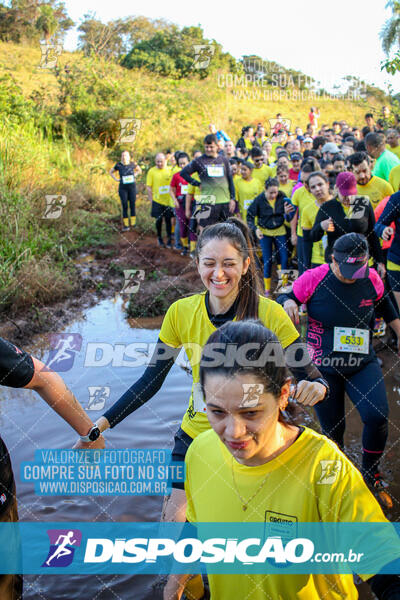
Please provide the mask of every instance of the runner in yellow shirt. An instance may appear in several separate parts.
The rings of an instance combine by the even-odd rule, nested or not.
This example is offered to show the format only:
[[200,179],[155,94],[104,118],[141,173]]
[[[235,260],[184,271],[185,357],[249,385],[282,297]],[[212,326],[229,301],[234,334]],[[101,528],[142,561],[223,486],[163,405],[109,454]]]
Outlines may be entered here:
[[365,152],[356,152],[348,158],[349,163],[357,181],[357,191],[359,195],[368,196],[374,209],[378,206],[382,199],[393,194],[394,191],[392,185],[387,181],[377,176],[372,175],[369,155]]
[[264,163],[264,158],[263,151],[258,147],[254,147],[251,152],[251,160],[254,164],[253,177],[258,180],[263,188],[267,179],[272,176],[273,169],[269,166]]
[[[146,182],[148,198],[151,203],[151,216],[156,219],[156,228],[158,240],[158,246],[163,247],[172,248],[172,220],[174,213],[171,204],[171,198],[169,192],[170,183],[172,176],[170,168],[166,166],[166,156],[162,153],[158,153],[155,160],[156,165],[150,168],[147,174]],[[162,223],[163,219],[165,220],[167,239],[167,244],[165,246],[162,236]]]
[[[313,243],[308,234],[314,225],[316,216],[322,204],[331,198],[329,190],[329,183],[326,177],[320,172],[315,172],[308,177],[307,186],[314,197],[315,201],[305,207],[301,214],[301,225],[303,232],[305,265],[307,269],[315,267],[325,263],[325,254],[324,239]],[[326,246],[326,233],[324,236]]]
[[305,262],[303,250],[303,234],[301,226],[301,214],[305,207],[314,202],[314,197],[304,185],[311,173],[319,170],[319,166],[316,160],[311,158],[307,158],[303,162],[300,175],[303,185],[294,191],[291,200],[292,204],[298,208],[298,211],[291,221],[291,238],[292,244],[297,246],[297,255],[299,276],[305,269]]
[[[289,404],[290,378],[282,360],[282,350],[275,335],[256,321],[228,322],[211,335],[203,351],[205,357],[215,344],[224,347],[227,342],[240,346],[247,344],[255,348],[245,371],[239,360],[233,362],[220,361],[219,365],[201,362],[200,381],[204,391],[208,418],[212,429],[198,436],[187,452],[185,489],[188,501],[186,519],[193,524],[208,523],[285,523],[296,527],[296,523],[388,523],[381,508],[365,484],[360,473],[332,441],[308,428],[300,425],[292,418],[293,406]],[[305,600],[338,599],[355,600],[359,597],[352,574],[287,574],[282,564],[282,574],[208,574],[212,600],[248,599],[253,600]],[[372,546],[367,530],[361,542],[373,560],[377,572],[400,556],[399,540],[394,530]],[[362,579],[367,580],[379,598],[395,599],[399,576],[375,576],[358,573]],[[164,600],[180,600],[185,583],[192,575],[171,575],[164,590]]]
[[387,130],[386,135],[386,139],[387,143],[386,148],[396,155],[400,160],[400,146],[399,142],[400,136],[399,132],[396,129],[392,128]]
[[295,182],[289,179],[289,170],[287,166],[283,164],[277,167],[277,177],[279,184],[279,190],[282,191],[285,196],[290,199],[292,194],[293,189]]
[[[264,325],[276,333],[286,351],[292,353],[290,347],[299,337],[297,330],[281,306],[275,302],[263,296],[252,250],[252,243],[248,227],[237,218],[205,228],[199,237],[196,249],[197,265],[200,276],[206,288],[205,292],[180,299],[172,304],[165,315],[156,349],[145,372],[97,423],[101,431],[114,426],[153,397],[160,388],[181,349],[185,348],[192,370],[193,383],[189,406],[184,416],[181,427],[175,437],[174,460],[182,461],[189,445],[198,434],[210,428],[208,421],[199,379],[200,357],[202,348],[211,333],[226,321],[258,317]],[[320,378],[320,373],[310,361],[304,366],[304,353],[300,352],[301,367],[297,367],[297,363],[291,363],[290,367],[296,378],[302,380],[298,383],[294,396],[299,403],[314,404],[324,398],[327,388]],[[166,520],[185,521],[186,500],[181,484],[173,484],[173,491],[165,513]]]
[[399,191],[400,189],[400,165],[398,165],[391,170],[389,176],[389,182],[395,192]]
[[244,222],[247,222],[247,210],[254,199],[257,196],[262,192],[262,185],[259,180],[252,176],[254,165],[247,161],[241,164],[240,168],[241,178],[235,181],[235,191],[236,197],[239,207],[240,214]]

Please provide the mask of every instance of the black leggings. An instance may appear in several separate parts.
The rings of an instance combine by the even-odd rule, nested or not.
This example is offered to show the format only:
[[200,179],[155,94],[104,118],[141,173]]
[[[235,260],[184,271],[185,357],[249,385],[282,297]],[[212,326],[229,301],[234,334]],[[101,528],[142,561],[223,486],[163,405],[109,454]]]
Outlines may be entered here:
[[123,218],[128,218],[128,202],[129,200],[130,212],[131,216],[135,216],[136,187],[135,183],[131,184],[125,185],[120,184],[119,188],[119,194],[122,206],[123,214]]
[[362,462],[362,472],[364,476],[371,476],[378,470],[379,462],[385,448],[388,434],[388,404],[382,371],[376,359],[365,365],[362,369],[352,373],[344,375],[339,372],[333,373],[327,372],[321,366],[319,369],[328,383],[330,388],[329,397],[314,406],[322,428],[323,433],[332,439],[342,448],[344,444],[345,420],[345,392],[348,395],[361,417],[363,424],[362,445],[363,449]]
[[167,214],[166,214],[159,216],[156,220],[156,226],[157,236],[159,239],[162,238],[162,222],[163,218],[165,219],[167,236],[168,240],[171,240],[172,232],[171,216]]

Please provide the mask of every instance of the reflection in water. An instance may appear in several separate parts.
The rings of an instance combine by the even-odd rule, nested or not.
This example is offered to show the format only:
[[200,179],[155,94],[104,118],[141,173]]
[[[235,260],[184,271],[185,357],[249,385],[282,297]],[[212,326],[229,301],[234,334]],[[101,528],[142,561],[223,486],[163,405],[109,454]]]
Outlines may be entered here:
[[[161,510],[162,498],[158,496],[142,497],[91,497],[87,496],[57,497],[39,497],[34,494],[33,484],[20,482],[19,470],[20,461],[34,460],[34,450],[45,448],[71,448],[77,436],[34,392],[0,387],[0,424],[2,435],[11,453],[17,485],[20,519],[27,521],[117,521],[158,521]],[[96,403],[88,411],[94,421],[143,373],[145,367],[117,367],[123,346],[135,342],[155,343],[157,339],[160,320],[142,323],[126,321],[121,310],[122,300],[115,300],[106,300],[87,310],[84,320],[71,323],[64,332],[80,334],[82,338],[82,349],[75,354],[72,369],[61,374],[86,410],[90,401],[91,388],[110,388],[103,410],[94,410]],[[172,369],[164,385],[155,397],[106,435],[107,448],[170,448],[188,401],[191,378],[177,363]],[[82,597],[99,600],[161,600],[163,594],[149,591],[153,577],[135,576],[133,567],[132,576],[120,575],[88,576],[68,575],[68,580],[61,575],[31,576],[25,578],[25,600],[69,600]],[[393,357],[388,353],[382,353],[390,407],[390,431],[385,460],[383,466],[394,497],[394,509],[386,516],[393,521],[399,518],[400,491],[394,477],[399,473],[399,389],[393,374]],[[349,450],[349,456],[355,460],[360,456],[360,419],[352,404],[347,403],[346,410],[348,425],[346,435],[346,446]],[[49,336],[44,336],[27,349],[43,360],[47,358]],[[109,361],[103,366],[85,366],[85,358],[95,343],[104,350],[95,354],[96,360]],[[360,598],[371,598],[367,585],[360,589]],[[182,355],[178,362],[185,365]]]
[[[33,391],[4,388],[0,388],[0,424],[2,435],[10,451],[16,478],[20,519],[27,521],[134,521],[158,521],[162,503],[162,496],[136,497],[100,497],[78,496],[65,497],[35,496],[32,484],[20,481],[19,466],[22,461],[33,460],[35,450],[43,448],[70,448],[76,440],[76,434]],[[156,343],[158,330],[149,328],[133,329],[125,319],[121,307],[121,301],[106,300],[87,311],[84,320],[70,324],[64,332],[81,334],[82,338],[82,349],[75,354],[71,370],[60,373],[86,410],[90,399],[90,387],[109,388],[110,392],[103,410],[88,409],[88,413],[94,421],[143,373],[145,367],[116,367],[122,346],[134,342]],[[191,379],[178,365],[174,365],[162,389],[153,399],[115,428],[106,433],[107,448],[170,448],[189,398]],[[119,575],[92,577],[68,576],[68,582],[62,575],[26,576],[24,600],[52,600],[78,598],[81,594],[97,600],[145,598],[152,577]],[[89,345],[94,343],[104,349],[103,357],[109,358],[109,364],[100,367],[84,365]],[[47,335],[27,349],[45,362],[48,352]],[[95,359],[102,358],[99,351]],[[153,592],[151,600],[157,600]]]

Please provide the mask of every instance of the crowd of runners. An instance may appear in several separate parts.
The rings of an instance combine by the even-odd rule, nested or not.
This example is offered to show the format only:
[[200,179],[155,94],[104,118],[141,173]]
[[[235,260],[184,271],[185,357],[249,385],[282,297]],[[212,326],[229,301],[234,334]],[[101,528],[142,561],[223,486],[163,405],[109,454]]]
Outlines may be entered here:
[[[155,350],[143,374],[94,425],[68,390],[35,359],[6,341],[1,342],[2,385],[35,388],[81,436],[76,448],[104,447],[103,433],[139,409],[158,392],[183,347],[191,366],[193,382],[189,404],[173,442],[172,460],[186,463],[186,484],[174,483],[172,493],[164,502],[162,520],[178,522],[270,522],[276,515],[300,522],[385,522],[384,512],[398,503],[380,469],[387,442],[390,414],[380,359],[374,351],[373,337],[386,335],[387,346],[398,356],[400,349],[400,133],[388,125],[389,111],[384,107],[382,120],[366,114],[364,127],[352,127],[342,120],[318,127],[319,110],[311,108],[308,127],[289,130],[288,121],[279,114],[268,137],[262,123],[245,126],[235,140],[212,124],[204,138],[204,151],[158,153],[145,179],[160,250],[173,247],[195,261],[205,292],[184,297],[171,304],[164,318]],[[212,600],[300,598],[358,598],[352,575],[208,575]],[[136,179],[142,171],[126,150],[109,174],[119,183],[124,231],[136,226]],[[206,598],[201,575],[171,575],[164,589],[164,600]],[[345,456],[346,394],[360,415],[361,456],[351,461]],[[15,487],[7,451],[4,445],[1,484],[5,499],[1,519],[16,520]],[[400,576],[377,573],[363,576],[379,599],[400,599]],[[388,538],[380,549],[382,567],[400,558],[400,546]],[[312,407],[323,435],[306,426],[298,407]],[[11,595],[12,577],[1,576],[0,583],[1,598],[18,598]],[[308,323],[304,343],[298,331],[301,317]],[[323,485],[327,467],[329,485]]]

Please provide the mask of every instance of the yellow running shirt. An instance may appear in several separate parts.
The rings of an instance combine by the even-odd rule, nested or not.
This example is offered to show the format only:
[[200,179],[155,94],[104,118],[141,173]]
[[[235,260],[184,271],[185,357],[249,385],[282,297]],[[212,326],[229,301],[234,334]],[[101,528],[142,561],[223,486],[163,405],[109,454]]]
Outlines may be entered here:
[[395,192],[399,191],[400,189],[400,165],[398,165],[391,170],[389,176],[389,182]]
[[[186,474],[185,489],[188,502],[187,509],[187,519],[192,523],[208,522],[276,522],[280,519],[287,522],[387,522],[378,503],[366,486],[360,473],[331,440],[305,427],[301,434],[292,445],[274,459],[260,466],[247,466],[237,462],[213,430],[203,433],[190,445],[186,457]],[[359,597],[353,582],[353,575],[317,575],[287,574],[278,575],[249,574],[208,575],[212,600],[354,600]],[[396,559],[399,553],[397,536],[382,549],[382,566]],[[247,511],[242,511],[242,503],[235,489],[239,490],[243,498],[250,499],[267,475],[265,484],[248,504]],[[372,575],[359,575],[365,580]],[[331,465],[331,470],[327,472],[327,465]]]
[[306,206],[312,203],[315,203],[315,197],[308,191],[304,185],[297,189],[296,189],[292,197],[291,201],[293,205],[298,207],[299,211],[297,227],[297,235],[301,237],[303,236],[301,225],[301,216],[302,212]]
[[[273,229],[267,229],[260,227],[259,228],[261,232],[265,235],[269,237],[284,236],[286,235],[286,231],[285,226],[283,223],[280,227]],[[273,210],[275,212],[275,208],[276,200],[267,200],[265,197],[265,201],[269,203]]]
[[171,169],[168,167],[160,169],[155,166],[150,168],[147,174],[146,183],[147,186],[151,187],[153,194],[153,200],[156,202],[165,206],[170,206],[171,198],[169,191],[170,182],[172,177]]
[[243,220],[246,222],[247,210],[250,205],[256,196],[258,196],[263,190],[262,185],[258,179],[254,178],[248,181],[241,178],[234,181],[235,188],[236,200],[238,201],[240,213]]
[[252,172],[252,177],[258,180],[261,184],[264,190],[265,182],[268,178],[272,177],[273,169],[269,166],[265,164],[264,164],[259,168],[254,168]]
[[360,195],[368,196],[372,205],[374,210],[382,199],[393,194],[393,189],[390,183],[385,180],[381,178],[373,175],[369,182],[365,185],[361,185],[357,184],[357,193]]
[[[310,230],[313,226],[315,221],[316,216],[319,210],[320,206],[314,203],[307,205],[304,209],[301,214],[301,225],[302,229],[306,229]],[[325,263],[325,257],[324,248],[322,240],[313,243],[312,250],[311,263],[320,265]]]
[[400,144],[398,145],[394,148],[387,144],[386,146],[386,150],[387,149],[393,153],[400,159]]
[[[202,395],[199,382],[199,368],[202,349],[210,336],[217,329],[209,319],[205,302],[205,292],[177,300],[170,306],[164,318],[159,336],[162,342],[174,348],[184,347],[192,368],[193,386],[188,408],[183,418],[181,427],[187,434],[193,438],[203,431],[210,428]],[[260,296],[259,301],[258,317],[266,327],[275,333],[284,349],[299,337],[298,332],[287,314],[281,306],[273,300]]]
[[295,183],[294,181],[288,180],[289,181],[285,184],[279,184],[279,190],[283,192],[285,196],[286,197],[290,199],[292,194],[293,186],[294,188]]

